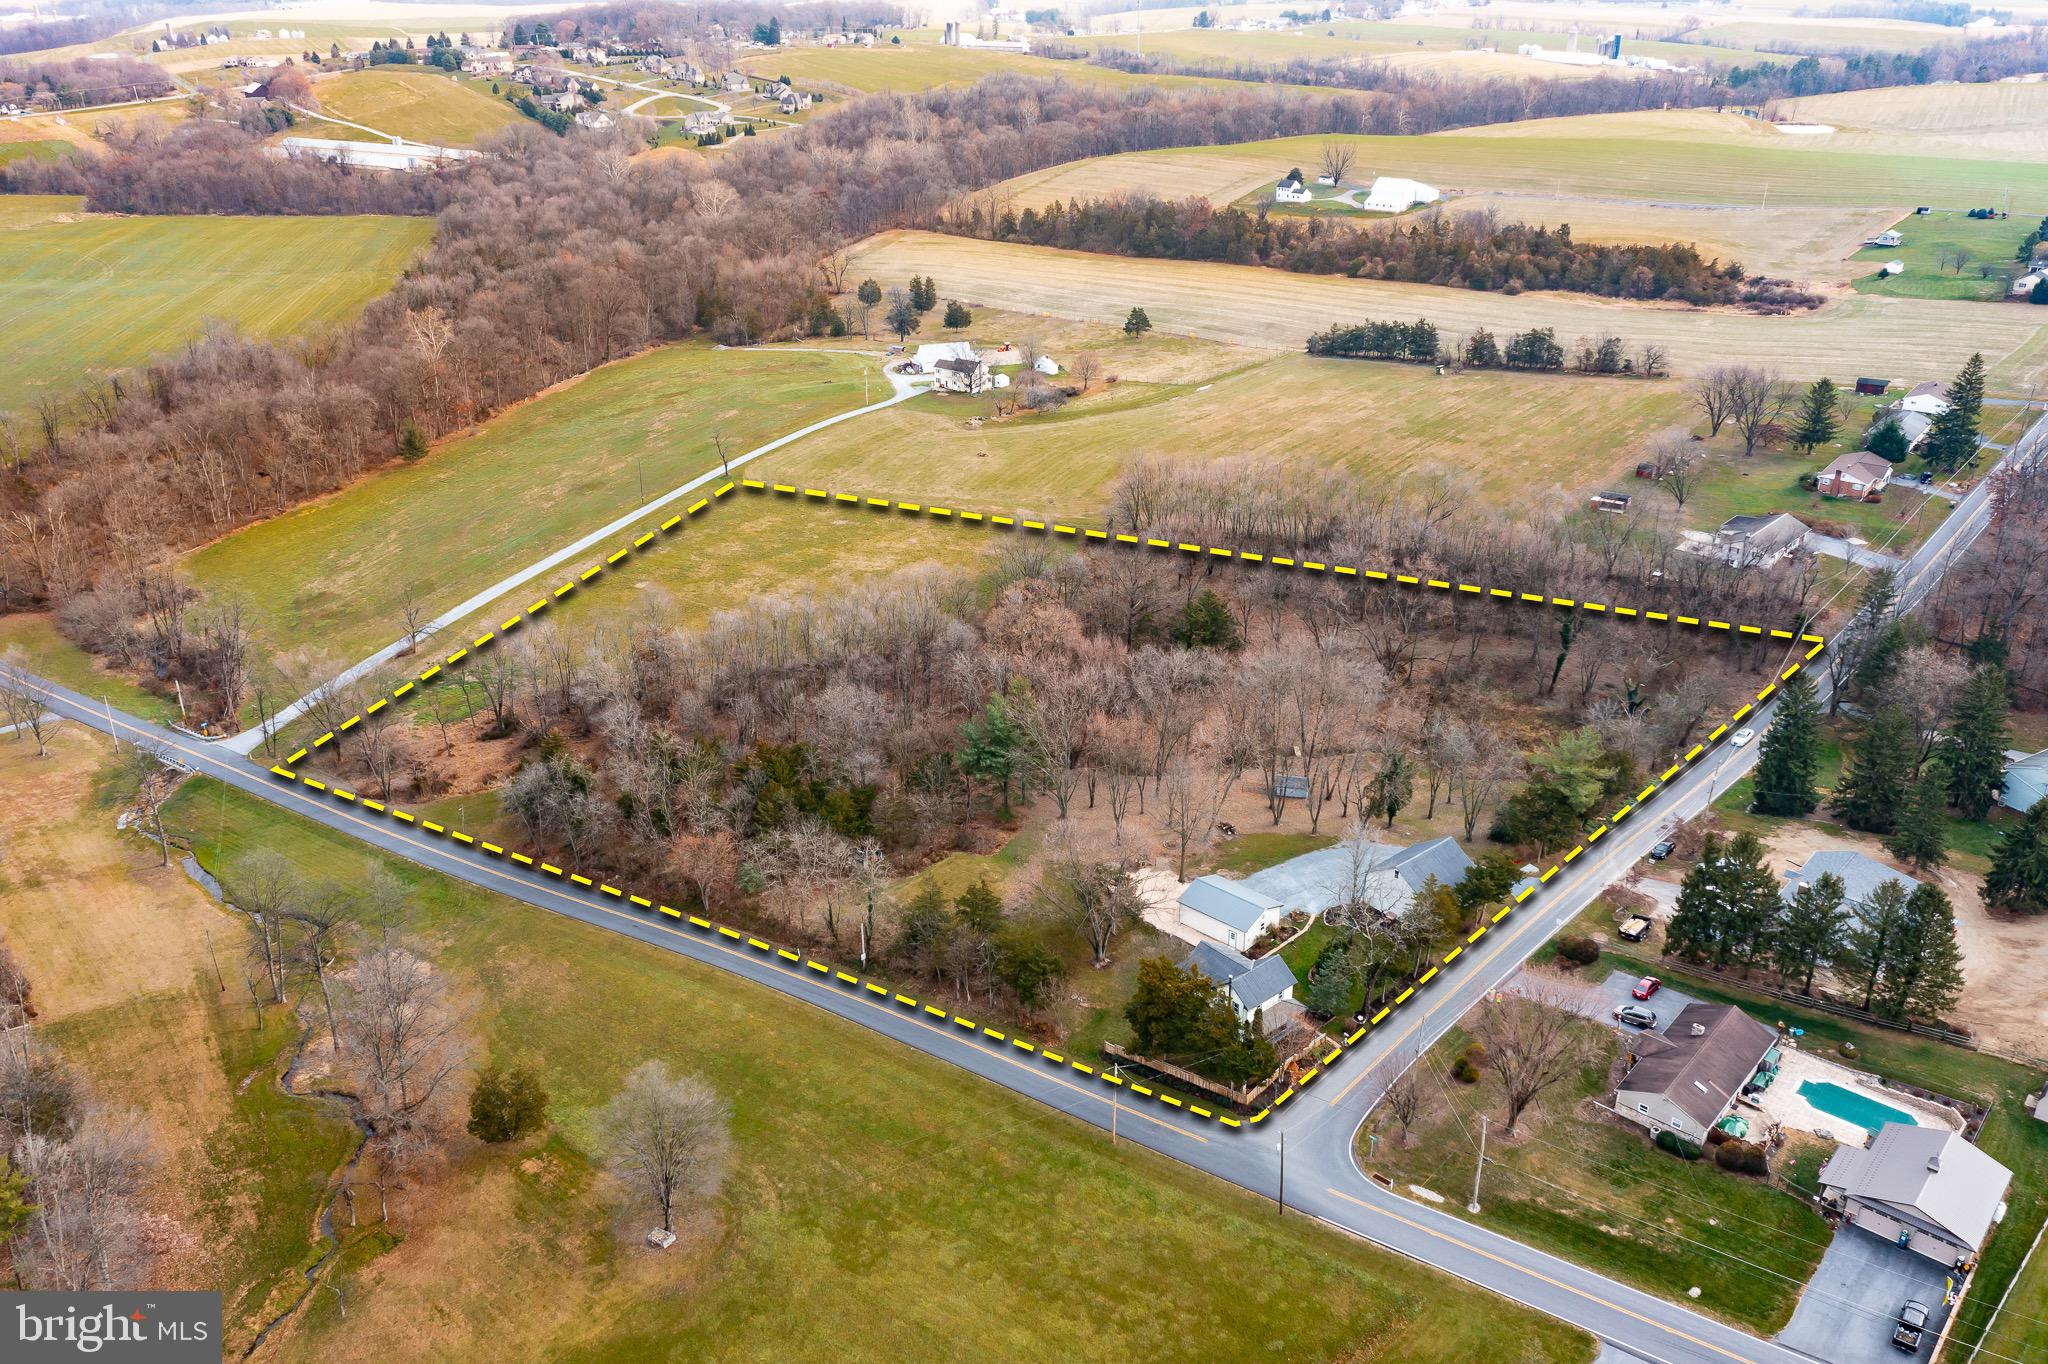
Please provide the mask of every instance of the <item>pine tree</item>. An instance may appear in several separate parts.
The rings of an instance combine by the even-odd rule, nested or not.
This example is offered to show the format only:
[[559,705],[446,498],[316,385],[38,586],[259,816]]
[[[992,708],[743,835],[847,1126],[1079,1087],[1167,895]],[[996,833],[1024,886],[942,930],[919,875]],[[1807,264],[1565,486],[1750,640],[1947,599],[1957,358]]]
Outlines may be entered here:
[[2048,914],[2048,798],[2037,802],[2018,824],[2002,831],[1982,893],[1986,906],[2018,913]]
[[1865,448],[1893,465],[1904,464],[1910,453],[1910,446],[1895,417],[1889,416],[1872,428],[1865,442]]
[[1869,1010],[1880,982],[1907,928],[1907,893],[1902,882],[1889,877],[1880,884],[1854,914],[1832,961],[1833,970],[1845,981],[1863,990],[1862,1009]]
[[2007,727],[2008,705],[2008,677],[2003,667],[1978,667],[1958,700],[1945,735],[1944,755],[1948,770],[1948,799],[1966,818],[1982,821],[1997,802],[2003,787],[2006,749],[2010,741]]
[[1793,439],[1795,444],[1809,453],[1816,447],[1833,439],[1839,429],[1839,418],[1837,410],[1838,393],[1830,378],[1822,377],[1814,382],[1806,394]]
[[1985,371],[1982,355],[1978,353],[1971,356],[1948,389],[1948,408],[1936,416],[1929,429],[1925,444],[1925,456],[1929,466],[1943,470],[1955,470],[1976,456]]
[[1335,1018],[1349,1010],[1355,982],[1352,967],[1346,952],[1340,944],[1331,944],[1320,956],[1314,966],[1306,1003],[1310,1011],[1325,1018]]
[[1949,778],[1939,759],[1930,759],[1925,765],[1900,816],[1896,830],[1886,841],[1886,847],[1895,856],[1909,863],[1917,870],[1940,866],[1947,860],[1947,797]]
[[966,305],[957,300],[948,301],[942,324],[949,329],[963,328],[972,324],[973,319],[971,311]]
[[1772,962],[1786,981],[1797,980],[1803,993],[1811,994],[1813,977],[1820,966],[1831,961],[1837,953],[1841,931],[1851,916],[1844,907],[1845,889],[1840,878],[1829,872],[1798,887],[1787,905],[1772,947]]
[[861,304],[870,307],[879,306],[883,297],[883,290],[876,279],[866,278],[857,286],[856,297]]
[[1127,335],[1136,338],[1151,330],[1153,325],[1143,308],[1134,306],[1131,310],[1123,327]]
[[1784,908],[1776,875],[1768,865],[1765,848],[1753,833],[1738,833],[1723,856],[1715,878],[1724,901],[1721,936],[1715,955],[1715,965],[1723,969],[1734,960],[1746,971],[1767,958]]
[[1885,966],[1881,1002],[1885,1011],[1899,1018],[1909,1013],[1928,1018],[1938,1018],[1956,1003],[1963,987],[1963,973],[1952,905],[1944,892],[1932,884],[1921,884],[1906,901],[1901,929]]
[[1815,783],[1819,765],[1820,723],[1821,713],[1813,685],[1803,670],[1782,686],[1776,715],[1763,739],[1754,781],[1754,807],[1759,813],[1781,816],[1805,816],[1818,807],[1819,798]]
[[1725,847],[1717,836],[1709,835],[1706,839],[1699,860],[1685,875],[1676,902],[1675,911],[1666,932],[1666,952],[1694,961],[1700,960],[1714,952],[1723,938],[1725,901],[1717,873]]
[[1852,753],[1848,767],[1834,795],[1833,804],[1850,828],[1881,834],[1893,833],[1907,800],[1915,746],[1912,721],[1899,708],[1887,707],[1872,720]]

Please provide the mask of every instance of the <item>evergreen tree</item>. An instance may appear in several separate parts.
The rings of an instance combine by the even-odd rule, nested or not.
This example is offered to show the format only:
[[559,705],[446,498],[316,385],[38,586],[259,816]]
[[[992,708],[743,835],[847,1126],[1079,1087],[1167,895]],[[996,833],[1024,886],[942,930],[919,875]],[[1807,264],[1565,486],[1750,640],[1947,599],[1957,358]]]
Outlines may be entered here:
[[1829,872],[1797,888],[1784,911],[1772,949],[1772,964],[1787,981],[1797,981],[1803,993],[1811,995],[1815,971],[1835,958],[1842,929],[1852,915],[1844,908],[1845,888],[1840,878]]
[[1869,1011],[1879,984],[1907,929],[1907,893],[1901,881],[1887,877],[1853,915],[1834,956],[1832,968],[1847,983],[1863,991],[1862,1008]]
[[1001,927],[1003,916],[1003,905],[1001,897],[989,887],[985,879],[979,879],[960,894],[955,901],[956,912],[960,923],[982,935],[992,935]]
[[428,442],[423,432],[415,423],[407,422],[402,428],[397,449],[398,457],[407,462],[417,461],[428,453]]
[[1895,417],[1888,415],[1870,431],[1865,443],[1865,448],[1892,464],[1897,465],[1904,463],[1910,454],[1910,446]]
[[1333,942],[1322,953],[1313,967],[1306,1003],[1310,1011],[1324,1018],[1335,1018],[1348,1011],[1355,984],[1353,970],[1344,946]]
[[962,730],[962,749],[956,756],[957,766],[971,777],[997,784],[1000,788],[1002,817],[1011,817],[1011,785],[1018,761],[1026,745],[1026,733],[1008,713],[1008,703],[1002,694],[990,696],[982,715],[969,720]]
[[1851,828],[1881,834],[1892,834],[1908,798],[1913,764],[1914,728],[1909,717],[1897,707],[1886,707],[1872,720],[1853,752],[1832,804]]
[[943,894],[935,883],[927,879],[921,882],[916,892],[903,908],[898,921],[896,949],[899,955],[922,971],[935,972],[943,958],[953,923],[948,913]]
[[1980,353],[1971,356],[1948,389],[1949,407],[1934,418],[1927,435],[1924,449],[1928,466],[1947,471],[1960,468],[1976,455],[1984,384],[1985,367]]
[[1794,444],[1809,453],[1816,447],[1833,439],[1839,429],[1839,418],[1837,410],[1838,393],[1830,378],[1822,377],[1814,382],[1805,396],[1793,438]]
[[1880,1003],[1885,1011],[1898,1018],[1910,1014],[1936,1020],[1957,1002],[1963,986],[1963,974],[1952,905],[1940,887],[1923,883],[1906,900],[1902,927],[1885,964]]
[[1207,589],[1186,603],[1170,631],[1171,639],[1185,647],[1219,649],[1234,653],[1243,647],[1243,641],[1236,620],[1225,601],[1212,589]]
[[2010,741],[2007,725],[2008,709],[2008,676],[2002,667],[1982,666],[1974,672],[1958,701],[1945,734],[1944,755],[1948,770],[1948,799],[1967,819],[1983,820],[1996,803],[2004,786],[2005,751]]
[[1127,335],[1136,338],[1151,330],[1153,325],[1143,308],[1134,306],[1127,317],[1124,328]]
[[950,329],[963,328],[972,325],[973,317],[969,307],[957,300],[952,300],[947,303],[942,325]]
[[8,1242],[29,1220],[37,1207],[29,1198],[29,1187],[27,1175],[12,1168],[6,1154],[0,1154],[0,1250],[4,1250]]
[[873,307],[879,305],[883,297],[883,290],[876,279],[866,278],[857,286],[856,298],[863,305]]
[[1496,368],[1501,365],[1502,359],[1498,344],[1493,334],[1483,328],[1475,330],[1467,340],[1463,351],[1463,362],[1467,368]]
[[1992,857],[1992,864],[1982,892],[1985,905],[2017,913],[2048,914],[2048,798],[2037,802],[2017,825],[2003,829]]
[[907,337],[921,327],[921,315],[909,297],[899,292],[891,304],[885,317],[885,325],[898,335],[899,343],[907,341]]
[[1717,835],[1709,835],[1705,841],[1700,858],[1684,877],[1676,902],[1675,913],[1667,928],[1665,952],[1696,962],[1711,955],[1723,937],[1725,922],[1725,902],[1717,875],[1724,845]]
[[1886,847],[1894,855],[1919,870],[1942,865],[1947,859],[1947,797],[1949,778],[1938,757],[1926,763],[1900,816],[1896,830],[1886,841]]
[[480,1140],[490,1143],[509,1142],[538,1128],[544,1122],[548,1098],[536,1072],[524,1065],[508,1069],[493,1063],[480,1070],[471,1096],[468,1132]]
[[1811,813],[1820,803],[1815,783],[1819,765],[1820,725],[1821,714],[1815,690],[1804,670],[1783,685],[1774,720],[1764,736],[1754,780],[1754,808],[1761,813],[1780,816],[1803,816]]
[[1716,879],[1726,902],[1722,937],[1716,951],[1716,966],[1724,968],[1733,961],[1746,972],[1767,959],[1784,909],[1777,876],[1769,866],[1765,849],[1754,833],[1742,832],[1729,843]]

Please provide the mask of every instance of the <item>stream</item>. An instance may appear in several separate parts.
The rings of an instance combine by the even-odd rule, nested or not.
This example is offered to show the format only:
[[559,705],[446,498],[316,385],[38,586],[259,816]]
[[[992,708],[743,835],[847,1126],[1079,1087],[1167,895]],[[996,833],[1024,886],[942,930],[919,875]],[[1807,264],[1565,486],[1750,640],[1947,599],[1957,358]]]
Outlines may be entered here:
[[[259,1329],[240,1357],[246,1360],[256,1352],[276,1329],[288,1321],[313,1297],[320,1275],[341,1251],[333,1214],[349,1181],[366,1152],[371,1130],[359,1100],[349,1094],[323,1090],[299,1090],[294,1087],[313,1033],[311,1024],[302,1027],[286,1066],[271,1079],[285,1096],[315,1104],[345,1118],[356,1129],[357,1137],[350,1154],[322,1197],[314,1228],[327,1247],[317,1261],[303,1271],[306,1288]],[[182,871],[225,909],[240,913],[225,897],[221,884],[189,853],[181,858]]]

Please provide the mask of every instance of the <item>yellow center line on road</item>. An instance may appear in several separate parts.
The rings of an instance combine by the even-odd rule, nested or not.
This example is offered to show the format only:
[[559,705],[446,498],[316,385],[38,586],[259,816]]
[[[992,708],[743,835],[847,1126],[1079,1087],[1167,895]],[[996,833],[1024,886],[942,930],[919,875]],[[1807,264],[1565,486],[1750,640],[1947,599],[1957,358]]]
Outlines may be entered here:
[[1469,1241],[1424,1225],[1386,1209],[1376,1207],[1338,1189],[1326,1187],[1326,1192],[1353,1205],[1543,1283],[1588,1302],[1615,1312],[1705,1350],[1742,1364],[1757,1364],[1753,1356],[1736,1353],[1609,1299],[1493,1253]]

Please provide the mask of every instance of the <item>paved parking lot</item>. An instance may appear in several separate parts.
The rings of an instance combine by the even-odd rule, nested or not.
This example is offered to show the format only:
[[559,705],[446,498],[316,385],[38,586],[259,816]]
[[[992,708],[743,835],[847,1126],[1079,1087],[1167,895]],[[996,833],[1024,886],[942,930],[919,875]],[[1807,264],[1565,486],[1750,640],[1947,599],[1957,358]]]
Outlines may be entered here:
[[1945,1267],[1858,1227],[1839,1228],[1778,1342],[1834,1364],[1868,1364],[1907,1357],[1890,1343],[1899,1308],[1909,1299],[1926,1304],[1930,1314],[1921,1356],[1929,1355],[1949,1312],[1943,1303],[1948,1272]]

